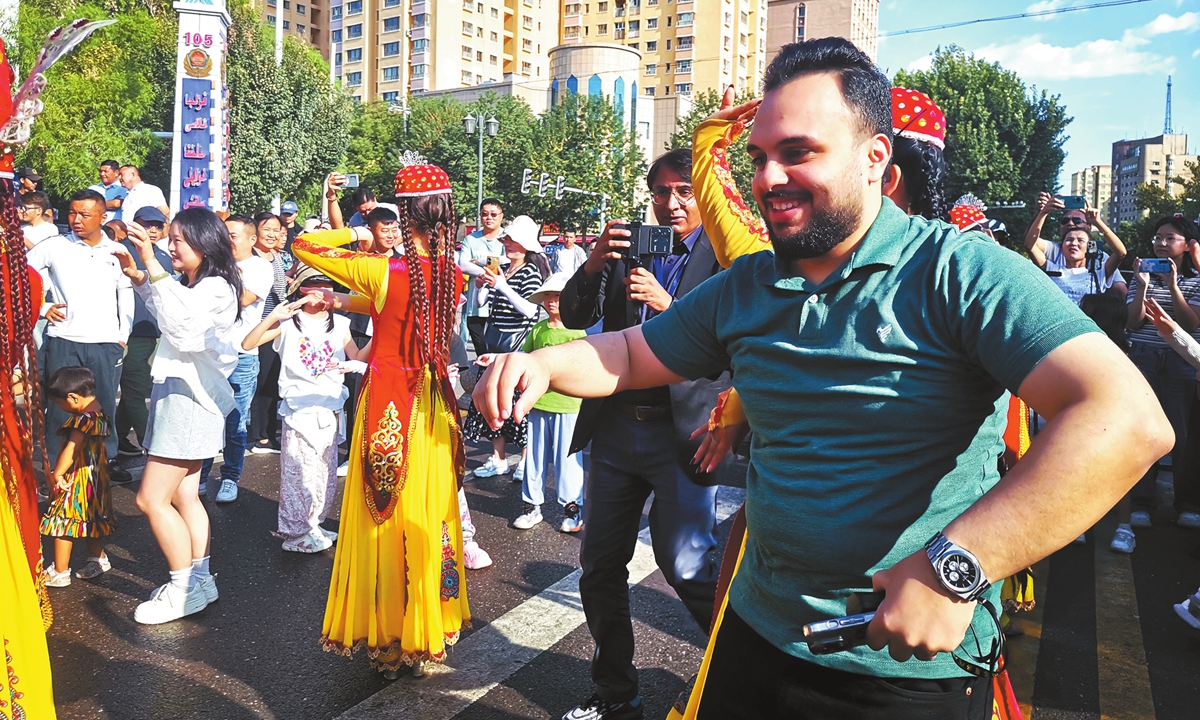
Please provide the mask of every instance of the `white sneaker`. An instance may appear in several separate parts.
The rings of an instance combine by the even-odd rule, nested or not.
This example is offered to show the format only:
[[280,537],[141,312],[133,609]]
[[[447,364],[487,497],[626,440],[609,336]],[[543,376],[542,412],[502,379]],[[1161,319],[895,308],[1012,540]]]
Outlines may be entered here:
[[328,539],[335,544],[338,538],[338,533],[318,526],[318,530]]
[[137,623],[150,625],[167,623],[201,611],[208,605],[205,593],[198,583],[194,585],[186,592],[179,589],[169,582],[154,591],[150,600],[139,604],[134,613],[134,619]]
[[90,558],[87,564],[79,571],[75,575],[76,578],[85,580],[95,578],[111,569],[111,565],[107,556],[97,558],[95,557]]
[[311,532],[300,539],[294,541],[290,540],[286,541],[282,544],[283,551],[311,554],[319,553],[332,547],[334,543],[324,533]]
[[1200,590],[1194,595],[1190,596],[1180,603],[1173,606],[1176,612],[1182,620],[1195,629],[1200,630]]
[[219,595],[214,574],[210,574],[208,577],[198,581],[198,585],[204,594],[207,604],[211,604],[215,602],[219,599]]
[[1135,536],[1133,532],[1122,528],[1118,528],[1115,533],[1109,548],[1114,551],[1126,554],[1130,554],[1134,551],[1136,544]]
[[493,562],[489,554],[485,551],[473,540],[464,544],[463,550],[464,564],[467,569],[476,570],[485,568],[491,566]]
[[475,469],[474,473],[476,477],[483,478],[506,474],[510,471],[506,460],[501,460],[492,456],[481,466]]
[[348,476],[349,468],[349,464],[348,460],[342,463],[337,469],[337,477],[344,478]]
[[227,479],[223,479],[220,487],[216,496],[216,502],[221,503],[230,503],[236,500],[238,496],[238,484],[231,480]]
[[582,530],[583,526],[582,510],[577,503],[571,502],[564,507],[565,518],[560,526],[560,531],[564,533],[576,533]]
[[68,587],[71,583],[71,572],[69,566],[64,572],[58,572],[53,563],[44,569],[45,580],[46,587]]
[[1195,529],[1200,528],[1200,513],[1192,512],[1182,512],[1178,517],[1176,521],[1177,525],[1184,528]]
[[1135,528],[1151,528],[1151,520],[1149,512],[1145,511],[1135,511],[1131,513],[1131,526]]
[[543,520],[543,517],[540,510],[540,506],[535,505],[525,502],[524,507],[525,512],[513,521],[513,526],[515,529],[526,530],[531,529]]
[[513,472],[512,478],[512,482],[517,483],[523,483],[525,472],[525,460],[523,457],[517,464]]

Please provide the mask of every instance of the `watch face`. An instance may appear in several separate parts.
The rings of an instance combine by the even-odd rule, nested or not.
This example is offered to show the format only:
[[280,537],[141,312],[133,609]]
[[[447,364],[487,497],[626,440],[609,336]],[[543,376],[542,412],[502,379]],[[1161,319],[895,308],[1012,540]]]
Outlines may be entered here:
[[979,582],[979,575],[975,564],[965,555],[961,553],[950,553],[942,558],[939,564],[939,571],[941,575],[941,580],[949,587],[958,592],[967,592],[973,589]]

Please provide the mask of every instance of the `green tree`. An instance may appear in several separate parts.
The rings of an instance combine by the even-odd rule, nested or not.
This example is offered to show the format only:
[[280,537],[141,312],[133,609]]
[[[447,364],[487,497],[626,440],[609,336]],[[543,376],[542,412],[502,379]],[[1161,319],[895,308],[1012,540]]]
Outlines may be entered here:
[[314,49],[291,37],[285,39],[282,65],[276,66],[274,58],[274,35],[262,22],[248,0],[237,0],[229,5],[231,17],[227,78],[230,105],[231,209],[236,212],[253,212],[268,208],[275,193],[299,203],[303,215],[320,210],[320,186],[326,174],[343,162],[353,108],[349,97],[329,83],[328,66]]
[[162,0],[108,0],[102,4],[67,0],[27,0],[19,6],[17,49],[11,55],[21,70],[31,68],[50,30],[82,17],[96,20],[114,17],[118,23],[100,30],[47,72],[48,85],[41,97],[45,110],[34,125],[28,145],[18,152],[17,163],[37,168],[53,201],[59,205],[73,192],[96,183],[99,163],[108,158],[145,167],[146,180],[166,187],[171,167],[152,161],[165,156],[165,144],[151,133],[171,130],[174,87],[176,16],[169,3]]
[[[672,135],[668,144],[668,149],[691,148],[695,128],[706,118],[719,108],[722,94],[710,89],[694,95],[692,110],[676,120],[676,130]],[[758,214],[759,209],[753,199],[752,184],[754,168],[747,151],[749,133],[747,130],[728,151],[732,174],[739,190],[754,213]],[[736,106],[756,98],[756,94],[749,90],[745,90],[733,101]]]
[[1174,196],[1167,187],[1144,184],[1135,187],[1135,205],[1143,215],[1136,222],[1122,222],[1119,233],[1128,247],[1126,267],[1131,267],[1132,258],[1153,257],[1152,241],[1155,230],[1154,223],[1163,218],[1178,214],[1195,221],[1200,216],[1200,163],[1189,161],[1180,175],[1169,178],[1169,182],[1179,187]]
[[989,63],[954,45],[936,50],[929,71],[899,71],[893,84],[926,92],[947,115],[946,159],[949,166],[947,193],[949,201],[969,192],[989,203],[1024,201],[1028,206],[1021,210],[998,210],[991,213],[1003,218],[1015,234],[1023,231],[1033,213],[1033,199],[1045,187],[1055,190],[1064,159],[1065,129],[1071,120],[1059,96],[1027,87],[1015,73],[1004,69],[997,63]]

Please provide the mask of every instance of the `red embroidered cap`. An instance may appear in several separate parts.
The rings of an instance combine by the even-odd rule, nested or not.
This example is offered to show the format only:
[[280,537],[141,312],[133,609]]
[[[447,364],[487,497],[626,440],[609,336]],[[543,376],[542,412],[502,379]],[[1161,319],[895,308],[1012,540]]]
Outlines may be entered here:
[[974,229],[981,228],[987,219],[983,211],[977,206],[966,204],[960,204],[952,208],[949,213],[951,223],[957,227],[960,231],[965,232]]
[[401,155],[400,161],[402,166],[395,178],[395,189],[396,197],[414,197],[445,194],[450,194],[452,190],[447,173],[438,166],[425,163],[424,159],[413,153],[407,152]]
[[943,150],[947,124],[944,113],[927,95],[919,91],[894,86],[891,90],[892,112],[892,121],[894,134],[929,143]]

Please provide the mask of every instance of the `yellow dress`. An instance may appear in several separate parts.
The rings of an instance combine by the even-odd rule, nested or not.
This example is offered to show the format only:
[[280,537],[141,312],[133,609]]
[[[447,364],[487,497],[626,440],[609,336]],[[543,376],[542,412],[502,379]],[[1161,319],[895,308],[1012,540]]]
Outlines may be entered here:
[[[353,239],[351,231],[346,229],[306,234],[294,242],[295,257],[363,297],[352,310],[372,312],[375,340],[359,400],[340,519],[340,532],[322,632],[323,647],[347,656],[364,645],[374,666],[389,670],[419,661],[442,661],[470,617],[463,575],[461,525],[457,497],[461,443],[456,409],[447,403],[448,381],[420,363],[405,260],[337,249]],[[422,257],[423,268],[428,274],[429,262]]]

